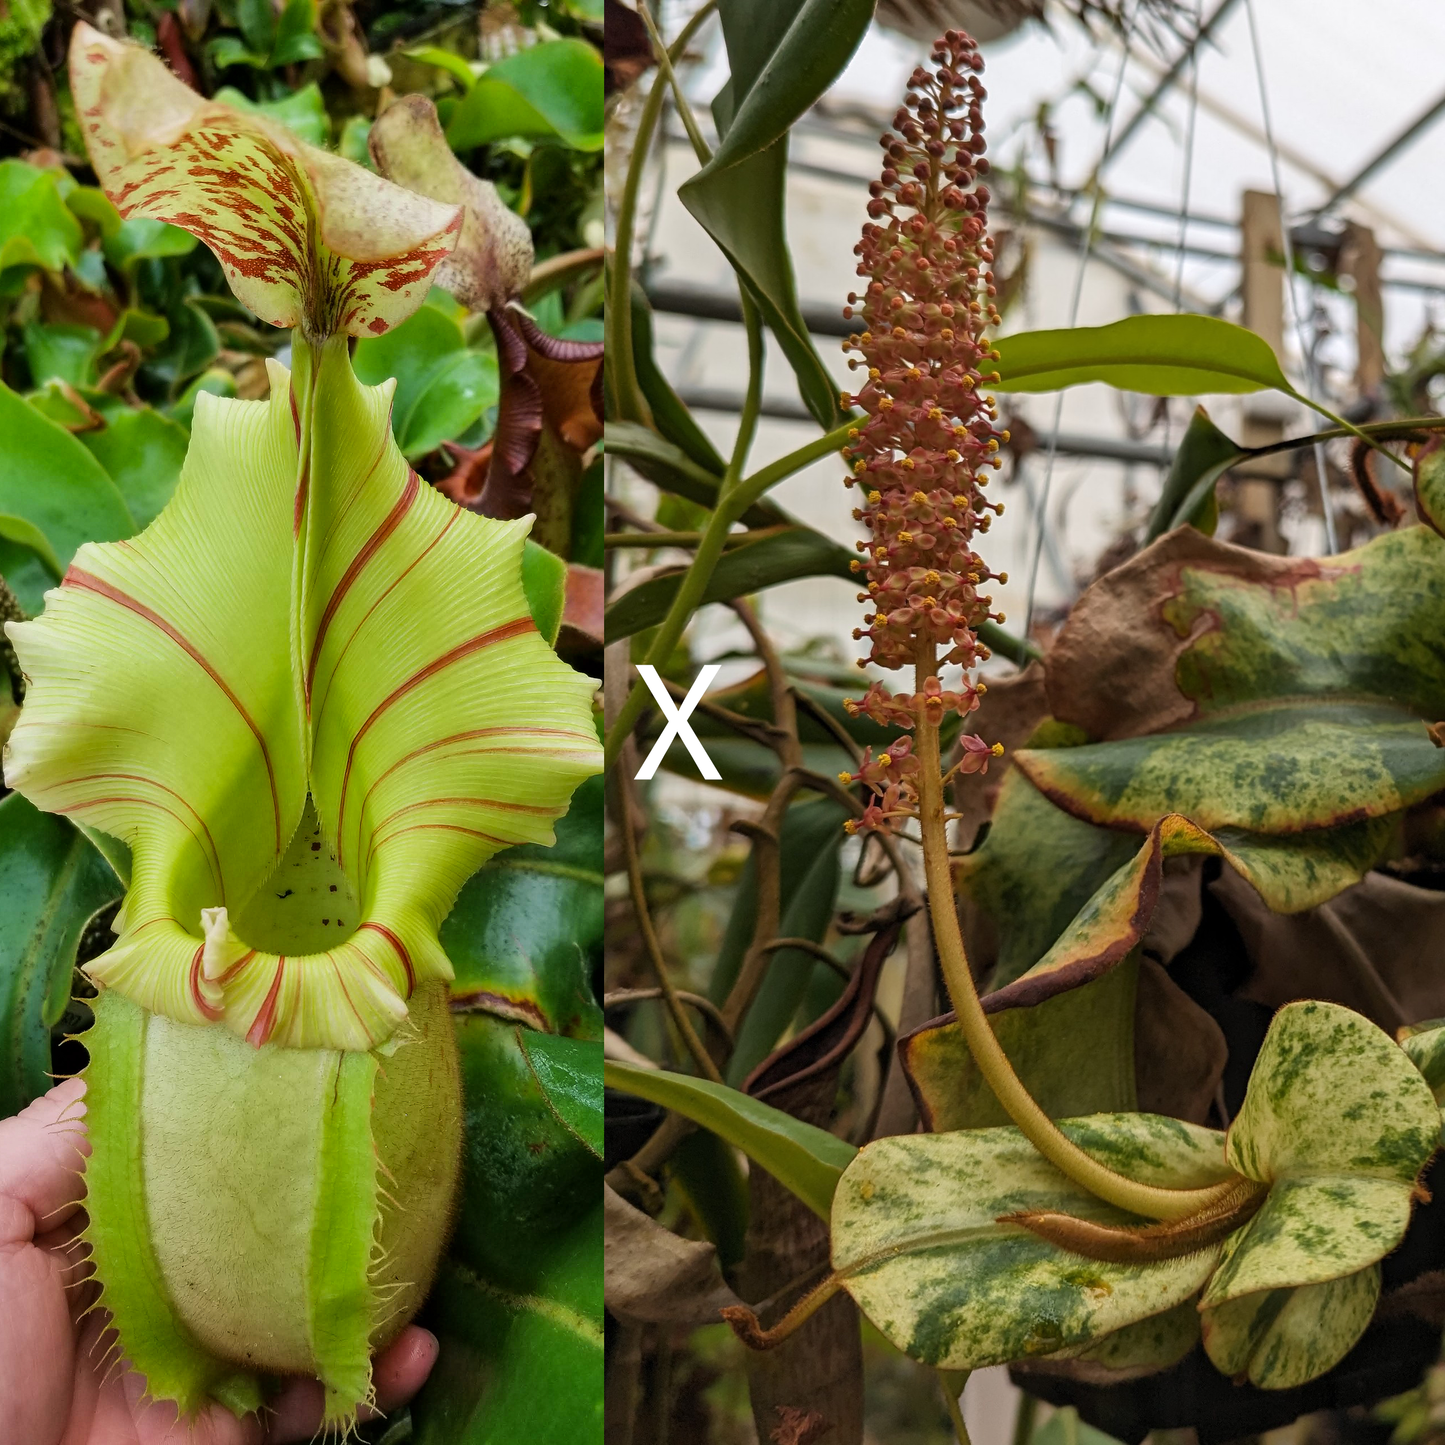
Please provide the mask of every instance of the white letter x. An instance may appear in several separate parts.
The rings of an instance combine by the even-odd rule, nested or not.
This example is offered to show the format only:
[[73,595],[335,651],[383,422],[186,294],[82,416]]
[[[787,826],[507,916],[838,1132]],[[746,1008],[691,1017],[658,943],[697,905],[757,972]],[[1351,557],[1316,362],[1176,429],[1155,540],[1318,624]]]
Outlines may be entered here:
[[679,709],[674,703],[665,685],[652,665],[640,664],[637,669],[654,697],[667,723],[636,776],[637,780],[651,780],[675,736],[681,739],[705,779],[719,781],[721,775],[687,721],[720,669],[720,664],[703,665]]

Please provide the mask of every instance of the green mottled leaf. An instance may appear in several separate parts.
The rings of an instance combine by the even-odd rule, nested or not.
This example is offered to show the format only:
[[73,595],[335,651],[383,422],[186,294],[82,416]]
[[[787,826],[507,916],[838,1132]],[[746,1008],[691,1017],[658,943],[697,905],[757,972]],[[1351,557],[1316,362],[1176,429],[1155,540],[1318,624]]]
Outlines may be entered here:
[[79,545],[88,540],[115,541],[132,535],[135,527],[118,490],[99,464],[74,436],[30,407],[24,399],[0,383],[0,488],[0,535],[41,550],[41,556],[54,569],[57,582]]
[[472,85],[454,111],[447,126],[447,138],[458,152],[509,137],[559,138],[575,149],[594,151],[601,149],[603,124],[603,66],[598,50],[582,39],[564,38],[534,44],[489,67]]
[[1022,975],[997,989],[991,1001],[999,1009],[1034,1004],[1110,970],[1143,940],[1153,916],[1162,883],[1162,868],[1165,858],[1198,854],[1220,857],[1255,887],[1268,906],[1279,912],[1297,912],[1328,900],[1355,882],[1385,853],[1396,819],[1389,817],[1273,837],[1224,828],[1212,835],[1180,814],[1169,814],[1154,825],[1140,850],[1101,884],[1039,961]]
[[1183,813],[1205,830],[1233,827],[1264,833],[1285,833],[1396,813],[1445,787],[1445,752],[1430,740],[1423,721],[1404,707],[1381,701],[1335,701],[1322,699],[1209,717],[1184,730],[1048,752],[1020,752],[1015,760],[1026,776],[1053,801],[1090,821],[1134,828],[1150,827],[1164,811]]
[[1217,318],[1190,314],[1133,316],[1109,325],[1017,333],[996,340],[998,379],[990,384],[992,390],[1010,392],[1050,391],[1090,382],[1104,382],[1119,388],[1160,396],[1247,393],[1272,388],[1293,394],[1268,343],[1252,331]]
[[[1369,1020],[1337,1004],[1312,1001],[1289,1004],[1276,1014],[1255,1064],[1243,1106],[1229,1131],[1225,1155],[1234,1169],[1271,1186],[1261,1210],[1226,1242],[1224,1259],[1202,1295],[1207,1350],[1231,1374],[1244,1372],[1267,1389],[1297,1384],[1328,1368],[1349,1350],[1370,1319],[1379,1282],[1373,1266],[1399,1244],[1409,1223],[1417,1178],[1439,1142],[1439,1110],[1429,1087],[1406,1053]],[[1295,1300],[1288,1292],[1332,1284],[1337,1288]],[[1328,1326],[1315,1338],[1305,1324],[1328,1314]]]
[[[1187,1355],[1201,1336],[1200,1317],[1195,1300],[1190,1299],[1162,1313],[1142,1320],[1083,1345],[1066,1348],[1050,1358],[1076,1360],[1092,1368],[1086,1378],[1093,1379],[1097,1370],[1099,1382],[1115,1383],[1169,1368]],[[1084,1426],[1079,1431],[1078,1445],[1089,1445],[1090,1440],[1105,1441],[1112,1439]],[[1043,1445],[1043,1433],[1037,1431],[1029,1445]]]
[[1439,1102],[1445,1091],[1445,1024],[1436,1019],[1415,1026],[1401,1041],[1401,1046],[1406,1054],[1419,1070]]
[[[1121,1223],[1131,1220],[1070,1183],[1012,1127],[881,1139],[865,1147],[842,1176],[832,1209],[833,1264],[849,1293],[884,1335],[913,1358],[940,1369],[969,1369],[1046,1354],[1093,1340],[1180,1305],[1204,1285],[1219,1258],[1219,1245],[1177,1259],[1129,1265],[1100,1262],[1065,1252],[998,1216],[1029,1209],[1061,1210],[1081,1217]],[[1067,1121],[1060,1127],[1090,1154],[1133,1178],[1168,1187],[1200,1187],[1227,1177],[1220,1134],[1160,1116],[1117,1113]]]
[[824,1219],[828,1218],[833,1194],[842,1173],[857,1153],[853,1146],[831,1134],[731,1088],[694,1077],[666,1071],[643,1069],[608,1060],[603,1074],[607,1085],[677,1111],[740,1149]]
[[1243,1296],[1203,1313],[1204,1347],[1212,1363],[1223,1373],[1235,1378],[1244,1377],[1261,1389],[1291,1389],[1316,1378],[1341,1361],[1359,1339],[1373,1315],[1380,1288],[1380,1269],[1375,1265],[1342,1278],[1290,1290],[1281,1289]]
[[[794,527],[726,550],[715,566],[702,598],[703,605],[755,592],[783,582],[810,576],[836,576],[855,580],[849,566],[856,555],[820,533],[805,527]],[[681,582],[682,570],[654,577],[622,593],[606,610],[606,636],[609,644],[662,622]]]
[[556,824],[556,843],[548,849],[525,845],[501,852],[468,881],[438,935],[456,972],[451,988],[455,1007],[483,1009],[555,1033],[600,1038],[601,1017],[591,991],[590,974],[602,942],[603,892],[601,845],[603,787],[600,776],[582,783],[573,795],[568,814]]
[[992,984],[997,988],[1014,981],[1039,961],[1097,889],[1137,852],[1137,838],[1088,824],[1057,808],[1013,768],[1004,775],[992,817],[992,825],[979,847],[957,863],[958,887],[991,919],[997,931],[998,953]]
[[1436,446],[1418,457],[1415,465],[1414,490],[1417,509],[1421,519],[1437,533],[1445,537],[1445,447]]
[[7,1118],[51,1087],[50,1029],[59,1021],[68,1000],[77,947],[84,929],[96,912],[119,897],[122,887],[109,866],[66,820],[38,811],[18,793],[0,800],[0,894],[5,901],[0,913],[0,1022],[3,1026],[3,1045],[0,1049],[0,1109]]
[[393,429],[400,449],[413,460],[467,430],[489,406],[497,405],[499,392],[495,352],[469,349],[457,321],[429,304],[384,336],[358,342],[353,360],[358,376],[373,385],[395,376],[398,382],[392,412]]
[[177,484],[188,446],[188,433],[182,425],[151,408],[126,409],[109,414],[105,428],[78,433],[79,439],[106,470],[123,497],[138,530],[147,526],[168,502]]
[[[1028,1092],[1052,1118],[1118,1112],[1135,1109],[1134,1018],[1138,969],[1136,960],[1128,959],[1101,977],[1029,1007],[1007,1008],[991,1014],[993,1030]],[[1010,1120],[988,1082],[983,1078],[956,1023],[927,1025],[899,1041],[900,1058],[919,1099],[924,1126],[930,1133],[1004,1125]]]
[[0,160],[0,271],[19,266],[39,266],[56,273],[76,260],[83,240],[80,224],[67,208],[61,196],[55,171],[43,170],[16,159]]

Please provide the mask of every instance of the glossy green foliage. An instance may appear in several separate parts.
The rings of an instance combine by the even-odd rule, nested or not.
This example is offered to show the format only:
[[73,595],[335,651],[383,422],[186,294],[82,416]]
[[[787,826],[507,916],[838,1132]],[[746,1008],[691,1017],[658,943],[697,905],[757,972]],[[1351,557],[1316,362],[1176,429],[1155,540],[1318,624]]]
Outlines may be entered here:
[[602,61],[595,47],[580,39],[564,38],[535,44],[488,67],[454,110],[447,127],[448,140],[459,153],[511,136],[559,140],[575,150],[600,151],[603,131]]
[[826,1220],[840,1175],[858,1151],[852,1145],[834,1135],[734,1089],[691,1076],[606,1061],[604,1074],[607,1085],[681,1113],[736,1147],[769,1172],[819,1216]]
[[0,802],[0,895],[6,900],[0,918],[0,1117],[8,1117],[51,1087],[51,1030],[59,1021],[68,1002],[77,947],[87,925],[97,912],[120,897],[121,884],[111,869],[80,833],[64,820],[35,810],[22,796],[13,793]]
[[600,1043],[545,1034],[478,1012],[456,1015],[466,1107],[461,1205],[450,1257],[442,1269],[426,1317],[442,1343],[441,1359],[412,1410],[418,1439],[441,1445],[476,1445],[551,1429],[556,1439],[589,1439],[600,1427],[602,1388],[601,1212],[602,1098]]
[[10,294],[30,268],[58,271],[77,260],[83,238],[80,224],[64,204],[57,171],[43,170],[17,159],[0,160],[0,295]]
[[1018,333],[995,341],[998,379],[990,385],[998,392],[1048,392],[1088,382],[1104,382],[1119,388],[1167,396],[1218,393],[1246,393],[1272,388],[1294,395],[1268,343],[1249,330],[1217,318],[1184,314],[1133,316],[1106,326]]
[[[0,536],[33,549],[58,581],[78,546],[88,540],[116,541],[131,535],[135,524],[115,483],[79,440],[29,406],[23,398],[0,383],[0,435],[5,439],[0,451]],[[45,486],[35,485],[38,477],[45,477]]]
[[837,389],[814,349],[801,315],[785,230],[787,133],[792,124],[835,80],[861,39],[873,14],[871,0],[724,0],[719,4],[731,75],[712,108],[723,141],[712,161],[680,188],[679,198],[718,245],[746,285],[797,374],[800,393],[812,414],[826,428],[842,419]]
[[[856,555],[818,532],[806,527],[791,527],[726,550],[714,568],[702,599],[704,604],[742,596],[800,577],[826,575],[853,580],[850,564]],[[681,571],[656,576],[626,591],[609,606],[606,614],[607,640],[611,643],[658,624],[666,615],[681,581]]]
[[[359,378],[374,385],[395,376],[397,388],[392,407],[392,426],[398,445],[407,459],[415,459],[473,428],[487,410],[496,406],[499,394],[496,354],[492,347],[468,347],[459,324],[451,314],[450,297],[444,297],[445,307],[426,305],[395,329],[378,338],[359,341],[353,361]],[[491,431],[487,425],[467,439],[478,446]]]
[[603,907],[602,846],[602,778],[585,781],[574,794],[569,813],[556,824],[556,843],[550,848],[524,846],[504,851],[468,880],[439,935],[455,970],[452,992],[456,1006],[490,1011],[553,1032],[595,1039],[600,1036],[601,1018],[591,990],[591,973],[602,943]]
[[316,32],[316,0],[287,0],[279,14],[269,0],[238,0],[233,12],[241,35],[225,34],[210,42],[210,57],[218,70],[239,65],[265,70],[319,58],[326,53]]

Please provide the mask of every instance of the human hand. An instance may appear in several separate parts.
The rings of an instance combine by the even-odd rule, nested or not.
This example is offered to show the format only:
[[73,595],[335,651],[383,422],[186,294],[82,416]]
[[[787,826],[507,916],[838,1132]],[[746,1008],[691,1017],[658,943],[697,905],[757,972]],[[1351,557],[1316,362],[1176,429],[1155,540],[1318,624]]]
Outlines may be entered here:
[[[260,1413],[237,1420],[226,1408],[211,1404],[188,1426],[178,1421],[175,1406],[144,1401],[144,1379],[128,1368],[114,1368],[107,1315],[90,1307],[97,1297],[78,1237],[83,1225],[80,1170],[89,1150],[84,1127],[84,1083],[70,1078],[12,1118],[0,1120],[0,1439],[24,1445],[280,1445],[310,1440],[322,1423],[323,1388],[314,1380],[291,1381]],[[389,1411],[411,1398],[423,1384],[437,1356],[437,1339],[424,1329],[410,1325],[373,1364],[378,1408]]]

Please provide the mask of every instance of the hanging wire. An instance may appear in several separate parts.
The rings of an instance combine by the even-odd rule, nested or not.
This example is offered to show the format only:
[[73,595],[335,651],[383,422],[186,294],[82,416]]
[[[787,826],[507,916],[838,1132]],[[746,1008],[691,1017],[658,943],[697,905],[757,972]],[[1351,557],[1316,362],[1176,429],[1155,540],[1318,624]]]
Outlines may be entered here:
[[[1198,49],[1203,37],[1203,0],[1196,0],[1194,16],[1194,36],[1188,47],[1190,70],[1189,95],[1184,149],[1173,307],[1176,315],[1183,311],[1183,282],[1188,234],[1194,148],[1198,103],[1198,86],[1199,74]],[[1172,402],[1166,401],[1164,420],[1164,447],[1167,452],[1172,444]]]
[[1202,12],[1203,0],[1196,0],[1195,13],[1195,39],[1190,48],[1190,78],[1180,206],[1180,222],[1173,303],[1176,315],[1182,311],[1183,281],[1191,194],[1192,170],[1198,102],[1198,83],[1199,75],[1198,52],[1199,35],[1202,28]]
[[[1086,271],[1103,202],[1102,174],[1114,151],[1113,128],[1128,62],[1134,21],[1138,9],[1135,5],[1122,20],[1120,61],[1106,113],[1104,146],[1093,174],[1093,191],[1090,215],[1081,239],[1068,322],[1069,327],[1076,326]],[[1061,425],[1064,395],[1061,390],[1057,396],[1050,431],[1044,477],[1035,520],[1035,530],[1028,571],[1023,636],[1027,639],[1031,628],[1040,561],[1048,528],[1048,508]]]
[[[1245,0],[1265,137],[1269,155],[1272,179],[1278,207],[1286,276],[1285,293],[1302,358],[1306,388],[1310,398],[1318,397],[1319,389],[1314,358],[1315,350],[1308,340],[1295,292],[1295,263],[1293,245],[1287,218],[1270,112],[1253,0]],[[1316,441],[1313,446],[1326,538],[1327,554],[1333,555],[1338,549],[1323,442]]]

